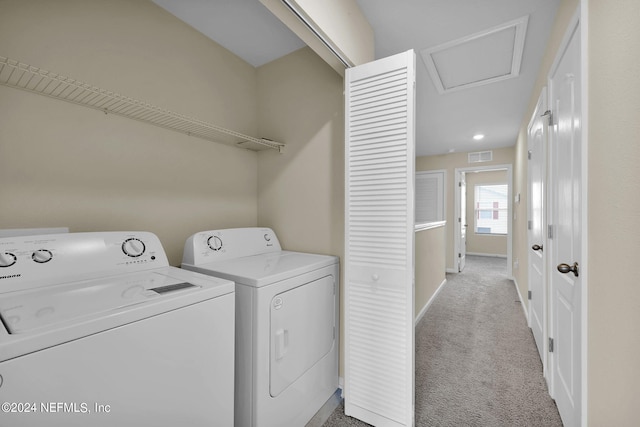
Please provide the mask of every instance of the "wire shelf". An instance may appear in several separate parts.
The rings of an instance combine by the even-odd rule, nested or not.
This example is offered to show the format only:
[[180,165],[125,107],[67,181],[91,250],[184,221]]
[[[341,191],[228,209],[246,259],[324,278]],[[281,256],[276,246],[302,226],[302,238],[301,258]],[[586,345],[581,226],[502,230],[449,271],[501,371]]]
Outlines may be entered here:
[[11,87],[20,89],[102,111],[106,113],[115,114],[214,142],[228,143],[221,135],[234,137],[238,140],[231,143],[243,148],[258,150],[264,147],[283,151],[284,144],[263,138],[255,138],[193,118],[161,108],[145,102],[128,97],[81,82],[77,80],[7,58],[0,55],[0,84]]

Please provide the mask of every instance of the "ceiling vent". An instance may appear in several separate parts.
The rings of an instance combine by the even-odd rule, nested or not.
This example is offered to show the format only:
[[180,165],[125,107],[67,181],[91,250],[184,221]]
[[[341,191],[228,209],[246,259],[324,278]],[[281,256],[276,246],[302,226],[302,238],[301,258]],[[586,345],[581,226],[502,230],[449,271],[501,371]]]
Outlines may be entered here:
[[492,151],[484,151],[482,152],[478,152],[468,153],[468,163],[476,163],[492,161]]
[[528,21],[528,15],[521,18],[481,32],[431,48],[420,51],[422,58],[436,87],[440,94],[492,83],[516,77],[519,75]]

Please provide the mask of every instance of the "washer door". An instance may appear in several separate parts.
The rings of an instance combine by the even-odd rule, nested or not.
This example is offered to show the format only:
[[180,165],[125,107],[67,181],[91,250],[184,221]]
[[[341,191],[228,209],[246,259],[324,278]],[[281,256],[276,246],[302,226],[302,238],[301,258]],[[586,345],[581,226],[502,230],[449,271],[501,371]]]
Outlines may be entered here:
[[335,344],[335,323],[336,297],[334,289],[335,278],[329,275],[274,296],[271,301],[270,312],[270,396],[276,397],[327,354]]

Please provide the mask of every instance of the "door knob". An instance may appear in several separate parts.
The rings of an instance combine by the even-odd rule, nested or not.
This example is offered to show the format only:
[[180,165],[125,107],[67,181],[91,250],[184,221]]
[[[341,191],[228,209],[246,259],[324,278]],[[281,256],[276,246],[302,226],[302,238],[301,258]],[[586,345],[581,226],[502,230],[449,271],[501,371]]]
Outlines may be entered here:
[[534,244],[532,247],[533,250],[536,251],[540,251],[538,250],[542,251],[543,250],[543,246],[542,245]]
[[579,266],[577,262],[574,262],[571,266],[565,263],[562,263],[557,266],[557,270],[562,273],[567,274],[565,273],[573,272],[574,276],[577,277],[579,276]]

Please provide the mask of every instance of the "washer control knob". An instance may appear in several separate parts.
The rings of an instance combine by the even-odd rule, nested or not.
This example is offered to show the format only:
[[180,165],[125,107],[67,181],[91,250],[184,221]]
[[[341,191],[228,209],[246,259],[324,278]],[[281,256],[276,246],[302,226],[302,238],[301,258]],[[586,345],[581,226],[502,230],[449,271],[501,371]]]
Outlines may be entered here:
[[1,252],[0,255],[0,267],[9,267],[15,264],[17,260],[17,257],[13,254],[9,252]]
[[125,240],[122,245],[122,249],[125,254],[130,257],[138,257],[144,254],[146,248],[144,243],[140,239],[136,238],[130,238]]
[[217,236],[212,236],[208,238],[207,243],[210,248],[215,251],[218,251],[222,249],[223,244],[221,239]]
[[32,253],[32,260],[36,262],[37,263],[44,263],[48,262],[52,259],[53,255],[51,251],[44,249],[39,249],[41,250],[37,250]]

